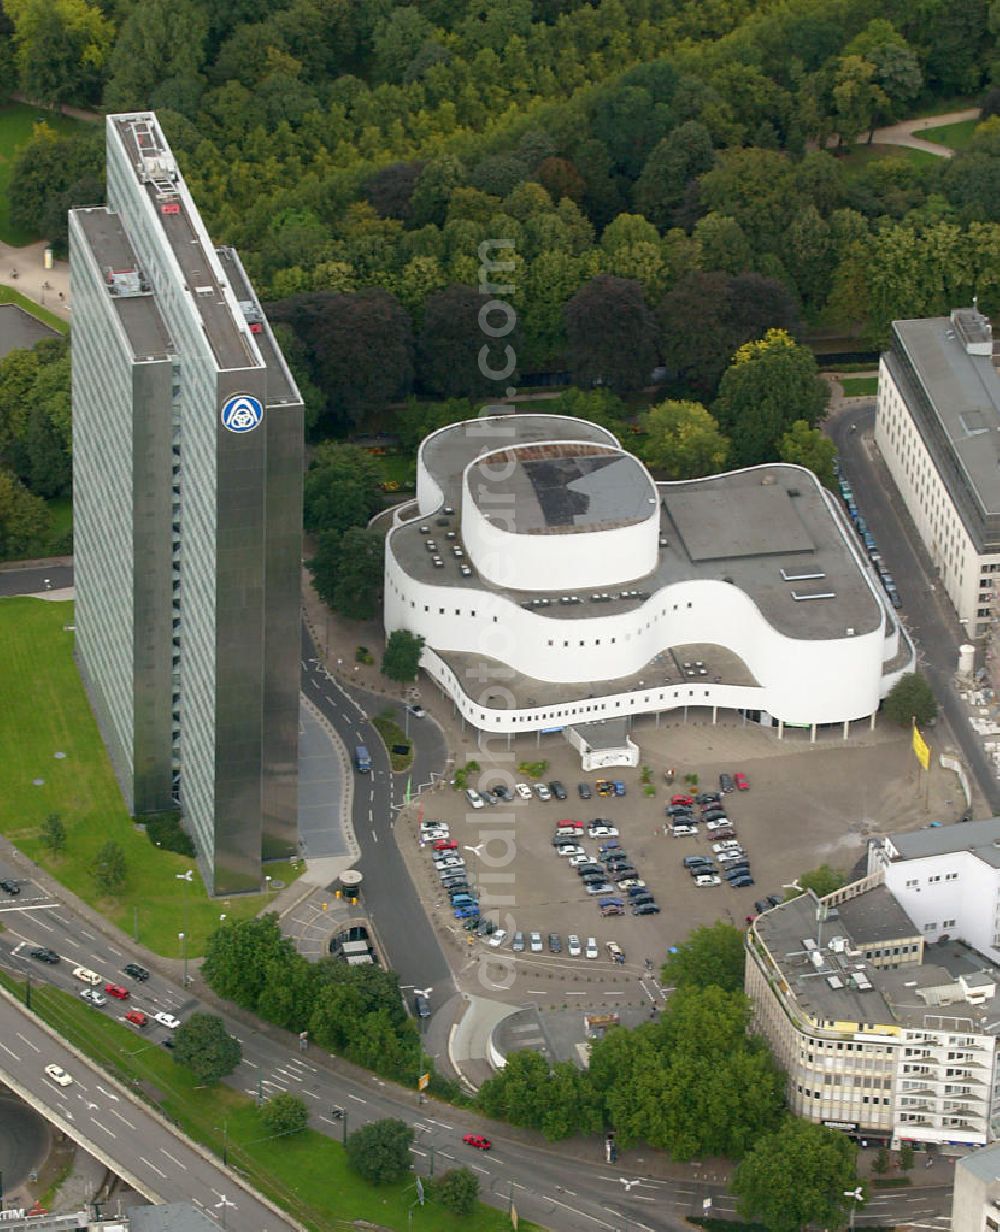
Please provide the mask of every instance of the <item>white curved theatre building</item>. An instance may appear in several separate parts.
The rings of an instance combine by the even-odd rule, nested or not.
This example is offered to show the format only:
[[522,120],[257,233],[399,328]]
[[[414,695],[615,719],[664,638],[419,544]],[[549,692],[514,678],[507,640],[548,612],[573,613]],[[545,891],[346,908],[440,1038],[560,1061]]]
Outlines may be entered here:
[[510,413],[453,424],[425,438],[418,453],[416,500],[396,509],[387,539],[384,614],[387,633],[404,627],[426,639],[422,665],[474,727],[498,733],[532,732],[687,707],[728,708],[770,726],[843,724],[870,716],[902,673],[912,669],[913,653],[838,503],[806,469],[774,464],[693,481],[658,484],[607,430],[564,416]]

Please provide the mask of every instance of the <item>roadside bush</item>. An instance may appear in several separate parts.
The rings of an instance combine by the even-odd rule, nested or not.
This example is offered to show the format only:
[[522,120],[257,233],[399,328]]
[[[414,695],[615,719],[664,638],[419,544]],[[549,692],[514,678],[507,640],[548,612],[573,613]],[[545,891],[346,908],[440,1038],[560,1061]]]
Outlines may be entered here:
[[169,813],[149,818],[144,823],[147,836],[157,847],[193,858],[196,854],[194,842],[182,827],[179,814]]

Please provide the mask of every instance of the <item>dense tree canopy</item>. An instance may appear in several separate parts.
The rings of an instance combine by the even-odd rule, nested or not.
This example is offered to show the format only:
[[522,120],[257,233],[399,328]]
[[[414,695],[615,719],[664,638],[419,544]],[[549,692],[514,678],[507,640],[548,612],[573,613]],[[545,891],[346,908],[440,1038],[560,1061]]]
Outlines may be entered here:
[[638,281],[602,274],[590,280],[567,304],[565,312],[569,361],[576,381],[582,384],[601,383],[617,390],[637,389],[648,384],[657,359],[657,329],[655,319],[645,302],[641,286]]
[[731,925],[719,920],[715,924],[694,929],[682,944],[669,954],[662,968],[662,978],[665,985],[701,987],[717,986],[727,992],[737,992],[743,990],[745,960],[743,932]]
[[883,707],[886,717],[904,728],[915,722],[921,727],[929,723],[937,716],[938,706],[934,694],[926,678],[918,673],[907,673],[897,682],[884,701]]

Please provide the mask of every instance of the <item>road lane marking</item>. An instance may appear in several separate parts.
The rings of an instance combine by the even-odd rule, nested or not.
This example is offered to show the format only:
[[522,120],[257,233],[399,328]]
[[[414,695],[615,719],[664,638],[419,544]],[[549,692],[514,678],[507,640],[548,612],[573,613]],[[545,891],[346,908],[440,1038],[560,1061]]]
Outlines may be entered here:
[[179,1160],[164,1148],[160,1147],[160,1151],[176,1165],[182,1169],[187,1170],[187,1166]]
[[302,1093],[317,1100],[320,1100],[320,1096],[314,1092],[306,1090]]
[[91,1115],[91,1121],[114,1139],[116,1139],[116,1134]]
[[547,1195],[542,1195],[543,1200],[551,1202],[555,1205],[562,1207],[574,1214],[588,1219],[602,1227],[609,1229],[609,1232],[617,1232],[615,1226],[607,1223],[597,1217],[573,1207]]
[[12,1057],[12,1058],[20,1063],[20,1058],[4,1044],[0,1040],[0,1047]]
[[347,1097],[360,1103],[365,1104],[369,1101],[352,1093],[348,1093]]
[[113,1102],[118,1102],[118,1096],[102,1087],[100,1084],[96,1084],[97,1089],[104,1095]]
[[484,1174],[488,1174],[488,1170],[480,1166],[473,1163],[466,1164],[466,1166],[475,1171]]
[[117,1110],[113,1108],[109,1109],[110,1113],[131,1129],[135,1130],[136,1126],[131,1122]]
[[140,1160],[161,1177],[166,1178],[166,1174],[155,1165],[150,1162],[149,1160],[144,1157],[140,1156]]
[[426,1157],[427,1153],[412,1146],[409,1149],[412,1154],[418,1155],[422,1157]]
[[251,1068],[258,1069],[259,1067],[257,1064],[251,1061],[244,1057],[244,1063]]
[[80,929],[80,935],[91,941],[95,941],[96,937],[92,934],[85,931],[87,930]]
[[37,1053],[41,1051],[33,1042],[29,1040],[22,1034],[18,1032],[17,1034],[19,1039],[20,1039]]

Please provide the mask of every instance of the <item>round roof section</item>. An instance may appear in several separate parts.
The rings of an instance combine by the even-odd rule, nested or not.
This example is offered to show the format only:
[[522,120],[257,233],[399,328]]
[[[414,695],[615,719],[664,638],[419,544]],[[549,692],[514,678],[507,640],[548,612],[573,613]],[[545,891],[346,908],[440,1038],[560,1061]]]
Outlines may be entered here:
[[526,535],[559,535],[601,532],[658,519],[658,496],[648,472],[634,457],[614,446],[576,441],[548,441],[501,448],[481,456],[469,466],[466,477],[467,491],[484,520],[502,526],[507,533]]

